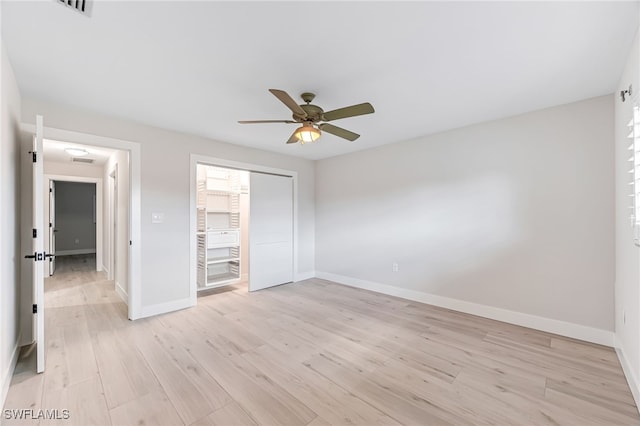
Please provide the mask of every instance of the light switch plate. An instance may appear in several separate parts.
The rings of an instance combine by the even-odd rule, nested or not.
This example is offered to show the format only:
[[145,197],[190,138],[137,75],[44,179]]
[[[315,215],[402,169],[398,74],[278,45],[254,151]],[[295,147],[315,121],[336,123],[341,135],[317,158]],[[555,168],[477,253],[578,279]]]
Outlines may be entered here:
[[164,221],[164,213],[152,213],[152,223],[163,223]]

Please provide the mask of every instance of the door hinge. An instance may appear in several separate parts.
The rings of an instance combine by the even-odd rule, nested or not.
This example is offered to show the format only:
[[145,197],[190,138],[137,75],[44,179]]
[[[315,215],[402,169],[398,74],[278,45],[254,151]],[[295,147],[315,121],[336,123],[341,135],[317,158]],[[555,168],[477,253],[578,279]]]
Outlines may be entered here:
[[37,304],[33,304],[32,306],[32,310],[33,314],[37,314]]
[[32,229],[32,232],[33,238],[37,238],[37,229]]
[[50,221],[49,225],[50,229],[52,227],[52,223]]
[[36,163],[37,161],[37,152],[33,151],[32,154],[32,159],[33,163]]
[[49,188],[49,193],[52,193],[52,188]]

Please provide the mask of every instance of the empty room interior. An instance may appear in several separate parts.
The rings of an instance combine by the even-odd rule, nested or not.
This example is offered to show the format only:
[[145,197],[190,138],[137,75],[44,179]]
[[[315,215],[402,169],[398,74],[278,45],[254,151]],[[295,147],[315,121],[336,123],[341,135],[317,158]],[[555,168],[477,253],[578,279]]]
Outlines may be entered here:
[[398,2],[384,1],[286,2],[210,1],[4,0],[0,2],[0,415],[0,424],[119,425],[448,425],[453,424],[640,425],[640,1],[469,1]]

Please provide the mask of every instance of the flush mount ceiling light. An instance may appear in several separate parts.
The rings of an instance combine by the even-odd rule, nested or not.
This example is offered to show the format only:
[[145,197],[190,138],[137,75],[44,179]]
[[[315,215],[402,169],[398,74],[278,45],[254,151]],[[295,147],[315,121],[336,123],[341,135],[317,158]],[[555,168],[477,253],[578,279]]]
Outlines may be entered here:
[[305,124],[299,128],[295,131],[293,136],[302,144],[310,142],[313,142],[319,138],[321,134],[320,130],[317,129],[310,124]]
[[72,156],[77,157],[81,157],[85,156],[89,154],[87,150],[76,148],[65,148],[65,151]]

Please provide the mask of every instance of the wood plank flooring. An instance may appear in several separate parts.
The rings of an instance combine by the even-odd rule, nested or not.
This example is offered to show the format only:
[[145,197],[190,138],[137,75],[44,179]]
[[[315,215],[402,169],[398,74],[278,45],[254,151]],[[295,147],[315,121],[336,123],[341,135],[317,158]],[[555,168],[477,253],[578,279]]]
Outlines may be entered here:
[[58,272],[46,282],[46,329],[47,345],[46,372],[34,375],[33,353],[25,353],[16,370],[4,409],[69,410],[69,420],[8,420],[3,410],[2,424],[117,425],[447,425],[451,424],[580,425],[640,425],[640,417],[613,349],[379,294],[363,291],[316,279],[249,294],[243,284],[216,290],[199,299],[195,308],[132,322],[126,320],[126,308],[102,274],[93,271],[90,257],[60,259]]

